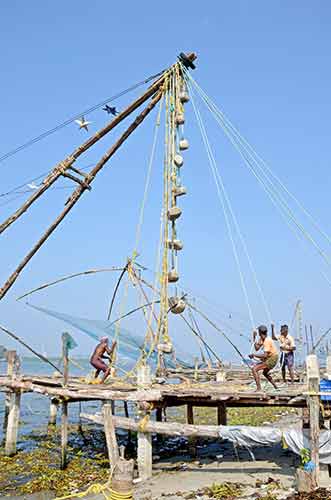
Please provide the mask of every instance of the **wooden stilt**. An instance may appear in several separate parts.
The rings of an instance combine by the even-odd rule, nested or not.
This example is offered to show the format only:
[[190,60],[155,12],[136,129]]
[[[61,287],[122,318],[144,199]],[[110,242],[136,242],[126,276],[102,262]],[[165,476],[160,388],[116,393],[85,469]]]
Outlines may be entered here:
[[[139,477],[143,480],[146,480],[152,477],[152,435],[145,432],[139,431],[137,438],[137,457]],[[151,374],[149,366],[142,364],[137,371],[137,377],[138,387],[142,387],[146,388],[151,385]],[[139,411],[139,415],[142,421],[149,418],[149,412],[144,409],[149,405],[142,403]]]
[[308,408],[309,408],[310,432],[310,443],[311,459],[315,466],[315,467],[312,473],[312,487],[319,487],[319,472],[320,468],[319,463],[319,433],[320,435],[319,416],[320,409],[319,390],[320,378],[318,360],[316,354],[312,354],[307,356],[306,363],[307,368],[308,390],[310,394],[307,398]]
[[[11,351],[7,351],[6,355],[7,363],[7,377],[12,378],[14,373],[16,356],[17,356],[16,351],[14,350],[9,350]],[[3,428],[4,442],[5,444],[6,437],[8,418],[10,408],[11,400],[11,394],[10,392],[6,392],[5,399],[5,406],[3,424]]]
[[220,403],[217,408],[217,424],[220,425],[227,425],[227,411],[226,404],[224,403]]
[[5,453],[8,456],[13,456],[16,452],[18,431],[20,414],[21,391],[16,391],[10,395],[10,404],[8,418],[6,434]]
[[[191,437],[189,437],[188,441],[188,445],[189,453],[192,457],[196,457],[197,452],[196,443],[197,445],[197,440],[195,436]],[[186,410],[186,418],[187,424],[194,425],[194,413],[193,406],[192,404],[188,404]]]
[[119,453],[117,440],[116,436],[115,429],[113,422],[112,405],[110,404],[103,405],[104,426],[104,430],[107,444],[108,454],[110,466],[112,468],[116,465],[119,459]]
[[62,403],[62,416],[61,437],[61,470],[64,470],[67,466],[67,454],[68,432],[68,404],[66,401]]
[[[131,430],[128,430],[127,445],[129,447],[131,447],[132,443],[132,435]],[[127,401],[124,401],[124,414],[126,418],[129,418],[129,414],[128,405]]]
[[58,400],[54,398],[51,398],[50,403],[50,410],[48,426],[56,426],[57,415],[58,407]]

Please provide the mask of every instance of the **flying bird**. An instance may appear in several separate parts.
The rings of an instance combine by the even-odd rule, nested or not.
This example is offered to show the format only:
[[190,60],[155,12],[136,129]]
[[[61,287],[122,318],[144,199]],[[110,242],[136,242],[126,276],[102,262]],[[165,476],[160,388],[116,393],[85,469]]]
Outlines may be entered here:
[[119,111],[115,108],[117,107],[112,107],[107,104],[106,103],[105,107],[101,108],[109,114],[111,114],[115,116],[119,114]]
[[85,120],[84,116],[83,116],[79,119],[75,120],[75,121],[79,126],[80,131],[83,127],[88,133],[88,125],[92,123],[92,122]]
[[39,188],[39,186],[38,186],[33,182],[28,184],[27,183],[27,187],[31,189],[31,190],[35,190]]

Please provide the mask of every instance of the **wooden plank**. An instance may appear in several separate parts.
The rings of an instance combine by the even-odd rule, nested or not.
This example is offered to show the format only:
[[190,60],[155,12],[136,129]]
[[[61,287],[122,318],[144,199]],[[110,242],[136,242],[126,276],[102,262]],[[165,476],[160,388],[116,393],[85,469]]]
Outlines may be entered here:
[[104,429],[106,440],[110,465],[111,468],[115,467],[119,459],[119,453],[117,440],[115,431],[115,427],[113,421],[112,407],[111,404],[103,404],[103,413]]

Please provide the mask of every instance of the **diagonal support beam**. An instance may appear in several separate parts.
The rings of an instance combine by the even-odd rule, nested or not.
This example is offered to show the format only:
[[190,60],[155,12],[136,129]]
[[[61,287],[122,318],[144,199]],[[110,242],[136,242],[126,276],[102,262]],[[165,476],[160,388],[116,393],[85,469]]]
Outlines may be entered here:
[[62,221],[71,210],[80,198],[86,189],[93,181],[98,173],[102,170],[105,165],[125,141],[143,121],[153,109],[160,100],[163,93],[163,88],[161,88],[153,98],[146,108],[142,111],[120,137],[117,141],[105,154],[91,171],[85,178],[86,186],[79,185],[68,199],[63,210],[38,241],[17,267],[0,290],[0,300],[3,298],[15,282],[21,272],[44,243],[60,224]]
[[0,234],[2,233],[21,216],[28,210],[30,206],[52,186],[56,182],[58,178],[66,172],[80,156],[101,139],[152,96],[156,93],[163,83],[168,71],[166,71],[146,92],[132,103],[124,110],[120,113],[109,123],[72,152],[68,157],[55,166],[51,172],[46,176],[38,190],[37,190],[26,200],[24,204],[5,220],[0,226]]

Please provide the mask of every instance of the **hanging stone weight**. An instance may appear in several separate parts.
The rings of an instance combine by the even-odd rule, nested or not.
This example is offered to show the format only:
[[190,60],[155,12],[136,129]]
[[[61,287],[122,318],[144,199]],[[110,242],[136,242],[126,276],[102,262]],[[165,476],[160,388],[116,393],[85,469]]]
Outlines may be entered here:
[[183,245],[182,241],[178,239],[173,239],[175,240],[168,240],[167,245],[169,249],[173,249],[177,251],[179,251],[183,249]]
[[173,269],[169,271],[168,276],[168,282],[170,283],[174,283],[178,281],[179,280],[179,276],[176,270],[174,269]]
[[180,100],[182,103],[186,103],[190,100],[188,92],[186,90],[182,90],[180,93],[180,97],[179,95]]
[[174,206],[175,207],[171,207],[168,211],[168,219],[171,221],[173,221],[180,217],[182,213],[182,211],[180,207]]
[[169,342],[164,342],[159,344],[158,345],[158,351],[162,352],[166,354],[171,354],[173,351],[173,345]]
[[180,196],[186,195],[187,193],[187,189],[183,186],[179,186],[174,188],[173,189],[173,193],[175,197]]
[[184,163],[184,159],[183,158],[180,154],[176,154],[174,157],[174,161],[175,165],[179,168],[182,167],[183,163]]
[[179,298],[179,297],[174,296],[169,298],[169,303],[170,311],[175,314],[180,314],[185,311],[186,305],[186,304],[184,300]]
[[179,148],[181,151],[186,150],[189,148],[189,143],[187,139],[181,139],[179,142]]
[[185,123],[185,118],[183,113],[177,113],[176,116],[176,124],[177,126],[182,125]]

